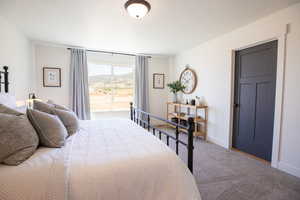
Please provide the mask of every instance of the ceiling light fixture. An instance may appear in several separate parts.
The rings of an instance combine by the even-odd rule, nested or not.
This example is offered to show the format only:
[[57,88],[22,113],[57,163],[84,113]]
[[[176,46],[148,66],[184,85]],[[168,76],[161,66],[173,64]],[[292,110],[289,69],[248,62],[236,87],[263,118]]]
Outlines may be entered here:
[[124,6],[127,11],[129,14],[131,16],[137,19],[141,19],[142,18],[150,11],[151,7],[151,6],[147,1],[143,0],[128,0],[125,4]]

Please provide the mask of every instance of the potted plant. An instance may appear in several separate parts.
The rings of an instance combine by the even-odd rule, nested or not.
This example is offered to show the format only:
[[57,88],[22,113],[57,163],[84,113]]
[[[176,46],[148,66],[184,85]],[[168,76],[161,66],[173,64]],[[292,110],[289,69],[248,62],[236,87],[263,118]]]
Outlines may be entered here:
[[182,83],[178,80],[176,81],[175,81],[171,83],[167,84],[167,85],[172,93],[173,93],[173,102],[177,103],[178,99],[177,98],[177,93],[179,92],[183,92],[183,91],[185,88],[185,86],[181,84]]

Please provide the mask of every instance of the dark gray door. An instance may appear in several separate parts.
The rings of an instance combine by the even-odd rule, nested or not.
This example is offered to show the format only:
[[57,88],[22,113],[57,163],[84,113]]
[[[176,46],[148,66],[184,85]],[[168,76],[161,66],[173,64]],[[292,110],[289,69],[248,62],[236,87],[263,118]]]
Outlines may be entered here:
[[235,102],[234,122],[233,147],[240,150],[271,162],[273,135],[275,101],[276,79],[277,53],[277,40],[264,44],[238,51],[236,53],[235,64]]

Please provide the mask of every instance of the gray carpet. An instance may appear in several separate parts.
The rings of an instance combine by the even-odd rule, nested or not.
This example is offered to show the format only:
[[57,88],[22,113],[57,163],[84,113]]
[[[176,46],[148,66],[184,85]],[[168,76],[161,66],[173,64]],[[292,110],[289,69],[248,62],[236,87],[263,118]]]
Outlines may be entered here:
[[[205,142],[200,139],[195,139],[194,160],[194,175],[203,200],[275,200],[300,200],[300,179],[275,169],[266,164],[235,151],[229,151],[217,145]],[[187,155],[185,147],[180,147],[180,156],[185,163],[186,161]],[[184,134],[180,134],[180,138],[186,142],[187,136]],[[170,146],[175,150],[175,143],[172,142]],[[168,131],[173,133],[171,129],[163,129]]]

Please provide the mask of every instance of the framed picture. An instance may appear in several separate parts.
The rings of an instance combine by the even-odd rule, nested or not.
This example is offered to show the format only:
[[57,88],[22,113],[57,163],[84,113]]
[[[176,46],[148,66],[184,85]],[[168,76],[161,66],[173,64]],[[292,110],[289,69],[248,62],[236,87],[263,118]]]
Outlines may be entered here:
[[59,68],[44,67],[43,70],[43,86],[46,87],[61,87],[61,69]]
[[153,88],[156,89],[164,89],[164,83],[165,85],[164,80],[164,74],[156,73],[154,73],[153,76]]

